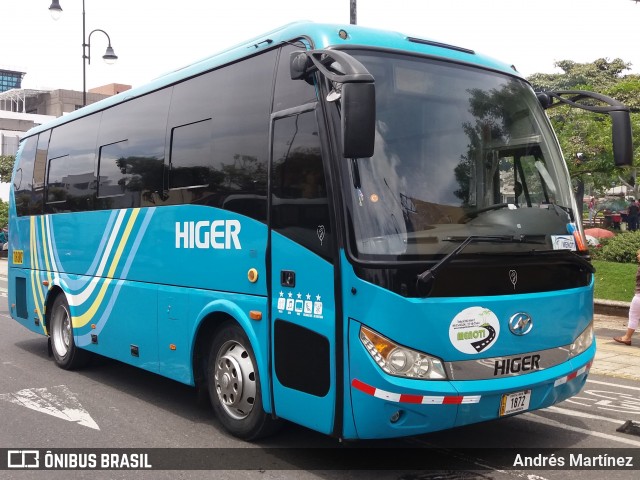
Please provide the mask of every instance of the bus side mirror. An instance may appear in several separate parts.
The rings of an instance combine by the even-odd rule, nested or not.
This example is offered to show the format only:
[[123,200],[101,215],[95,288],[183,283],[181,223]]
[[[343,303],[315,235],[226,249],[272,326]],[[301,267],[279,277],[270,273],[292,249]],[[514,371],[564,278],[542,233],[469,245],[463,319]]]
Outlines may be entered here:
[[619,110],[615,111],[610,111],[609,114],[612,120],[612,139],[614,160],[615,166],[630,166],[633,162],[633,155],[632,134],[630,118],[630,114],[628,110]]
[[367,158],[373,156],[375,135],[375,83],[365,83],[346,83],[342,85],[341,107],[342,107],[341,126],[343,153],[344,158]]
[[316,71],[334,84],[336,96],[330,101],[341,99],[341,132],[343,149],[342,153],[345,158],[367,158],[372,156],[374,151],[375,127],[375,79],[361,62],[342,50],[329,50],[292,51],[290,58],[290,75],[292,80],[307,79],[310,74]]
[[553,103],[553,100],[551,96],[550,96],[545,92],[536,92],[536,95],[539,102],[543,109],[545,110],[551,107]]

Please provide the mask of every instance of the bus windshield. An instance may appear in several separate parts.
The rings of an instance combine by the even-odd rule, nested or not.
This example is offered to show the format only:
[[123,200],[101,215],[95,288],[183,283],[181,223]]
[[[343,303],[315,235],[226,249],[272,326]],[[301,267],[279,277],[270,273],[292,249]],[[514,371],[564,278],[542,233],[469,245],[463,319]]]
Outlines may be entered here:
[[376,136],[374,157],[344,161],[348,170],[347,203],[355,237],[355,255],[362,260],[422,260],[441,256],[470,236],[500,236],[501,242],[480,242],[467,246],[465,253],[518,252],[573,248],[568,224],[574,222],[575,203],[569,186],[567,170],[550,127],[533,91],[527,83],[515,77],[461,65],[384,52],[349,52],[364,64],[375,78],[376,100]]

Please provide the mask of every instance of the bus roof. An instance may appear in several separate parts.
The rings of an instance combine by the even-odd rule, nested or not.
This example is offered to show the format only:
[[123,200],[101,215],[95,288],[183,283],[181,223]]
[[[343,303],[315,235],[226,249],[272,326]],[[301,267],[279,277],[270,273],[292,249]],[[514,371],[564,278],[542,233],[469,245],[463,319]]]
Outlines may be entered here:
[[413,37],[397,32],[374,29],[355,25],[344,25],[322,24],[310,22],[294,22],[217,53],[191,64],[167,73],[143,85],[110,97],[31,129],[27,132],[26,137],[90,114],[139,96],[143,95],[254,54],[259,51],[300,38],[309,39],[315,49],[347,47],[354,48],[361,47],[386,49],[413,53],[477,66],[521,77],[514,67],[478,53],[470,49],[442,43],[429,39]]

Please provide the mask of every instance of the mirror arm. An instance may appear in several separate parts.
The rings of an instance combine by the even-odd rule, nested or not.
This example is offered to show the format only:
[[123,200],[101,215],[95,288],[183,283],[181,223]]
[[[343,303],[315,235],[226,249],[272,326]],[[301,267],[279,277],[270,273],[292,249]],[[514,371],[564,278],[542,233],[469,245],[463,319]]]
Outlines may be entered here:
[[[605,114],[616,111],[623,111],[630,112],[629,108],[620,102],[608,96],[595,92],[579,90],[562,90],[558,91],[551,91],[535,92],[544,109],[552,108],[562,104],[596,113],[601,113]],[[608,106],[597,106],[585,105],[577,102],[586,98],[594,99],[606,104]],[[564,98],[564,95],[571,95],[571,98]]]
[[[313,72],[318,71],[324,76],[331,81],[339,83],[374,83],[374,78],[360,62],[351,56],[338,50],[315,50],[291,52],[290,65],[291,80],[304,79]],[[342,72],[330,69],[330,65],[335,62],[342,68]]]
[[[548,92],[536,92],[537,97],[544,110],[563,104],[600,114],[607,114],[611,117],[612,125],[613,157],[616,166],[627,166],[632,165],[633,161],[632,131],[631,131],[630,108],[618,101],[605,95],[590,91],[576,90],[563,90]],[[596,106],[579,103],[582,99],[592,99],[606,104],[606,106]],[[563,97],[570,96],[570,98]]]

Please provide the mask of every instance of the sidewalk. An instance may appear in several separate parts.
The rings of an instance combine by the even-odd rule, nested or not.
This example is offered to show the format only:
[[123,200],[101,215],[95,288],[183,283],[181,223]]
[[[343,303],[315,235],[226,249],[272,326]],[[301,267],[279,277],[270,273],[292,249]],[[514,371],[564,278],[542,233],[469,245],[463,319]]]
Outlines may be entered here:
[[596,356],[591,369],[591,373],[607,375],[631,379],[640,381],[640,331],[634,335],[631,347],[613,341],[612,336],[619,336],[625,332],[627,327],[626,310],[624,315],[606,315],[599,313],[594,313],[594,324],[596,336],[597,348]]
[[[632,379],[640,381],[640,331],[635,334],[631,347],[614,342],[612,337],[620,335],[626,331],[628,306],[630,304],[623,302],[611,302],[596,300],[595,305],[594,323],[597,346],[597,353],[591,369],[592,373]],[[0,258],[0,277],[6,281],[7,275],[7,258]]]

